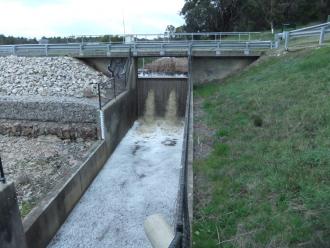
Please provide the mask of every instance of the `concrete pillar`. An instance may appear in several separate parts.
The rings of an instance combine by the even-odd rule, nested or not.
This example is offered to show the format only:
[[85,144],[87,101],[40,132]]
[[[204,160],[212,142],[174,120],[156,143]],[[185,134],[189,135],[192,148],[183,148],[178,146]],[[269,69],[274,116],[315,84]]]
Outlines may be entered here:
[[156,214],[148,217],[144,223],[144,226],[145,232],[153,248],[168,248],[174,238],[174,234],[172,229],[165,220],[162,215],[158,214]]
[[17,202],[16,191],[13,183],[9,184],[0,184],[0,248],[26,248],[25,234],[24,232],[20,214]]

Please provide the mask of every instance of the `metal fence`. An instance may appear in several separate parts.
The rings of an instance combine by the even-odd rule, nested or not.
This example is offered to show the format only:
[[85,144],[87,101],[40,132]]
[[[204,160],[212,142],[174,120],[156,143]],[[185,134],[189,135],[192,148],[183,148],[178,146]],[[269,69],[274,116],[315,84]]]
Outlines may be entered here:
[[161,34],[158,33],[154,34],[130,34],[108,35],[94,35],[72,36],[64,39],[67,43],[72,42],[76,43],[77,42],[81,43],[102,42],[112,43],[114,44],[119,43],[124,44],[122,43],[155,42],[171,42],[181,40],[185,41],[204,40],[212,40],[243,41],[262,40],[262,32],[212,32],[190,33],[186,33],[181,32],[177,33],[173,32],[166,32]]
[[[284,47],[287,51],[289,48],[290,43],[293,45],[301,45],[303,46],[309,43],[313,42],[317,42],[319,46],[320,45],[323,45],[325,41],[326,34],[330,34],[330,22],[326,22],[328,23],[325,23],[308,27],[294,30],[277,34],[275,38],[279,41],[284,40]],[[302,43],[292,41],[295,39],[300,39],[298,38],[304,38],[304,42]],[[312,40],[306,40],[306,38],[312,38]]]
[[108,72],[109,80],[104,83],[100,83],[96,86],[98,87],[99,109],[100,109],[113,99],[114,99],[123,92],[126,91],[129,78],[129,72],[132,62],[132,58],[124,58],[126,59],[118,58],[119,59],[113,58],[108,66]]

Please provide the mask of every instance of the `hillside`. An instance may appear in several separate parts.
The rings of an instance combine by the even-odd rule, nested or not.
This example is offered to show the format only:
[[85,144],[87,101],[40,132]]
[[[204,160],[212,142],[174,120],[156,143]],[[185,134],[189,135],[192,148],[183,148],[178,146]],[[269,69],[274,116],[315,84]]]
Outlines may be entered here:
[[195,182],[195,198],[193,236],[194,247],[330,247],[330,63],[330,48],[322,48],[266,58],[244,71],[222,83],[205,85],[195,89],[195,160],[194,164]]

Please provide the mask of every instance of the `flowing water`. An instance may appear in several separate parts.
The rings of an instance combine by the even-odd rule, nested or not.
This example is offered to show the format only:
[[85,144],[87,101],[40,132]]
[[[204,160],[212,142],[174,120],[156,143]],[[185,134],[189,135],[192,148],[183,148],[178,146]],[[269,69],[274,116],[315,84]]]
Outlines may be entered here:
[[155,119],[155,95],[153,90],[150,90],[147,97],[146,102],[145,110],[143,118],[144,122],[148,124],[152,123]]
[[156,120],[154,116],[155,110],[154,103],[155,99],[153,91],[149,91],[144,117],[137,121],[118,146],[104,167],[74,209],[49,246],[53,248],[86,247],[90,248],[117,247],[123,248],[134,247],[151,247],[144,232],[143,223],[147,216],[157,213],[164,215],[168,222],[174,227],[176,203],[179,187],[179,179],[181,167],[181,158],[183,138],[183,123],[176,119],[176,94],[171,92],[167,105],[166,119]]

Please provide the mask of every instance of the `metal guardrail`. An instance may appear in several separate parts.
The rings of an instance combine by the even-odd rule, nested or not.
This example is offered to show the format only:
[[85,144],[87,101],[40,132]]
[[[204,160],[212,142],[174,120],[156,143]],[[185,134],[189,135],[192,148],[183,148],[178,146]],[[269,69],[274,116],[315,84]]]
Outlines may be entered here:
[[319,45],[322,45],[324,42],[325,35],[330,33],[330,22],[326,22],[328,23],[325,23],[308,27],[294,30],[277,34],[276,37],[277,40],[284,39],[285,43],[284,47],[287,51],[289,48],[289,43],[290,39],[294,38],[307,37],[319,37]]
[[152,34],[130,34],[108,35],[102,35],[104,36],[96,35],[72,36],[65,38],[68,41],[78,41],[82,43],[87,42],[98,42],[105,39],[110,43],[113,41],[116,41],[113,43],[118,43],[148,41],[152,42],[155,41],[170,41],[183,40],[187,41],[200,40],[206,40],[204,39],[213,40],[242,41],[261,40],[262,32],[213,32],[191,33],[184,32],[179,33],[171,32],[160,33]]
[[190,50],[192,52],[201,51],[215,52],[215,55],[220,55],[222,51],[243,51],[247,56],[252,51],[271,50],[274,46],[273,41],[248,41],[244,42],[236,41],[206,41],[192,41],[188,42],[184,41],[158,42],[138,42],[126,44],[124,43],[117,44],[109,43],[84,43],[62,44],[56,44],[12,45],[4,45],[0,46],[0,56],[8,56],[13,55],[31,57],[54,56],[88,57],[110,57],[114,54],[122,54],[136,56],[142,56],[148,53],[163,56],[169,53],[184,53],[188,55]]

